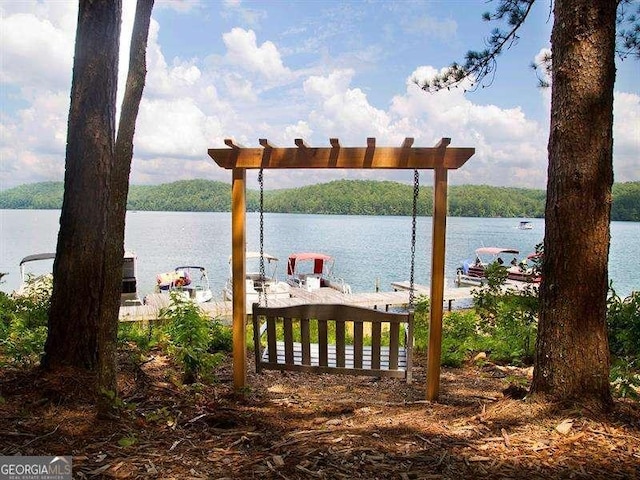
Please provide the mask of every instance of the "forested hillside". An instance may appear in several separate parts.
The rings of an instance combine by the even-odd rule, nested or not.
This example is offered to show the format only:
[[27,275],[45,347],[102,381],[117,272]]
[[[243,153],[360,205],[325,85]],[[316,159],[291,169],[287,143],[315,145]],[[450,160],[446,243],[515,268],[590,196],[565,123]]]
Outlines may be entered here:
[[[332,182],[296,188],[265,191],[265,212],[370,215],[411,215],[413,190],[411,185],[388,181],[352,180],[338,180]],[[544,216],[545,194],[543,190],[477,185],[466,185],[449,187],[449,212],[450,216],[540,218]],[[230,184],[206,180],[188,180],[152,186],[131,185],[128,204],[128,210],[181,211],[230,211]],[[0,209],[58,209],[62,206],[63,182],[42,182],[0,191]],[[640,221],[640,182],[614,184],[613,195],[612,220]],[[419,215],[432,215],[432,186],[424,186],[420,188]],[[247,210],[254,211],[258,210],[259,196],[258,191],[247,191]]]

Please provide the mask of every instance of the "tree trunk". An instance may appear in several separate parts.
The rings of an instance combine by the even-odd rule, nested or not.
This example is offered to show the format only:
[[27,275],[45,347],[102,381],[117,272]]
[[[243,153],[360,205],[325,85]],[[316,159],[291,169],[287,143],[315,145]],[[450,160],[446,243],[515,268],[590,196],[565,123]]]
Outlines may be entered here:
[[[150,19],[154,0],[138,0],[130,50],[129,69],[115,148],[115,163],[112,175],[108,215],[109,224],[106,251],[109,261],[118,262],[122,265],[127,200],[128,196],[130,170],[133,153],[133,141],[135,126],[146,78],[146,51]],[[99,325],[98,340],[98,411],[99,416],[108,416],[112,410],[114,395],[105,392],[117,393],[117,363],[116,348],[118,324],[118,314],[112,316]]]
[[555,0],[554,5],[551,126],[548,148],[549,156],[547,195],[545,217],[544,259],[542,268],[541,305],[532,394],[548,394],[560,401],[595,402],[606,409],[611,405],[609,377],[609,354],[606,324],[606,301],[608,286],[609,227],[613,173],[612,159],[613,89],[615,77],[615,52],[616,0]]
[[114,162],[116,97],[121,11],[121,0],[81,0],[79,6],[67,141],[64,193],[57,247],[53,270],[54,281],[43,367],[51,369],[66,366],[95,369],[98,361],[97,345],[98,327],[118,316],[120,286],[123,259],[106,247],[109,243],[109,212],[112,193],[111,176]]

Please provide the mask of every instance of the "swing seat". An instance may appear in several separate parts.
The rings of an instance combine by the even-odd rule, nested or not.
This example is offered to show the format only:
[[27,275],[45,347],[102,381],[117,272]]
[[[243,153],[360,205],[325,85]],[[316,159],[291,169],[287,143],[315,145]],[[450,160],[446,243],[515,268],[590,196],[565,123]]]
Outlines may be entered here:
[[[264,307],[254,303],[252,311],[256,367],[258,374],[264,369],[272,370],[335,374],[362,375],[381,377],[406,378],[407,383],[411,383],[411,374],[413,347],[413,312],[395,313],[344,304],[313,304],[282,307]],[[334,337],[336,343],[328,343]]]

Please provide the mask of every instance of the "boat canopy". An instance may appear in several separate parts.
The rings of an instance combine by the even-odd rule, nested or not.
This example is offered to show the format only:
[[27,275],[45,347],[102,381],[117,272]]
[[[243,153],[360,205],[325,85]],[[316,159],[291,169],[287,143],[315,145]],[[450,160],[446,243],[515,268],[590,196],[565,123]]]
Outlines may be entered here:
[[[261,256],[259,252],[249,251],[245,255],[247,260],[255,259],[259,259],[260,257]],[[270,262],[274,261],[278,261],[278,258],[274,256],[267,253],[263,253],[263,256],[266,261]],[[231,265],[232,261],[232,255],[230,255],[229,258],[229,262]]]
[[26,263],[33,261],[46,260],[50,259],[54,259],[56,254],[55,253],[43,253],[30,255],[23,258],[20,263],[19,266],[21,266]]
[[307,261],[313,261],[313,274],[323,274],[325,262],[330,262],[333,258],[329,255],[320,253],[303,252],[301,253],[295,253],[290,255],[288,260],[287,271],[287,275],[293,275],[295,271],[296,262]]
[[491,255],[508,254],[512,254],[516,255],[519,254],[519,250],[514,249],[510,248],[492,247],[482,247],[475,250],[476,255]]
[[187,266],[181,266],[175,267],[175,271],[185,270],[189,270],[190,269],[204,271],[206,270],[205,267],[201,266],[191,266],[185,265]]

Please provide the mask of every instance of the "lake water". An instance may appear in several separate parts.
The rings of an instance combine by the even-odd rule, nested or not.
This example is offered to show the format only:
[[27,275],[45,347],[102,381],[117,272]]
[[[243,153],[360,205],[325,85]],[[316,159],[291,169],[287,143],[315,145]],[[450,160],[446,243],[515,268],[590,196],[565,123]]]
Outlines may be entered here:
[[[309,215],[267,213],[265,217],[264,251],[280,258],[278,272],[281,279],[285,276],[286,259],[290,253],[304,251],[324,252],[335,257],[334,273],[346,279],[355,292],[374,291],[377,282],[383,292],[391,289],[390,282],[409,280],[411,221],[408,217]],[[139,212],[127,213],[125,245],[127,250],[134,250],[138,257],[138,285],[141,296],[153,291],[157,274],[185,264],[201,265],[207,268],[214,293],[219,298],[229,273],[228,261],[231,250],[231,213]],[[544,219],[532,219],[533,230],[521,230],[517,228],[520,219],[499,219],[450,217],[447,222],[446,271],[447,286],[452,286],[456,268],[463,259],[472,257],[475,249],[481,246],[497,246],[515,248],[524,256],[534,251],[535,245],[543,241]],[[56,250],[60,210],[0,210],[0,271],[9,273],[0,289],[9,293],[20,285],[19,262],[26,255]],[[634,290],[640,290],[640,222],[612,222],[609,275],[618,294],[625,296]],[[417,222],[416,269],[416,283],[430,284],[431,217],[419,217]],[[259,250],[258,213],[248,213],[247,218],[247,250]],[[579,267],[580,252],[575,252],[576,267]]]

